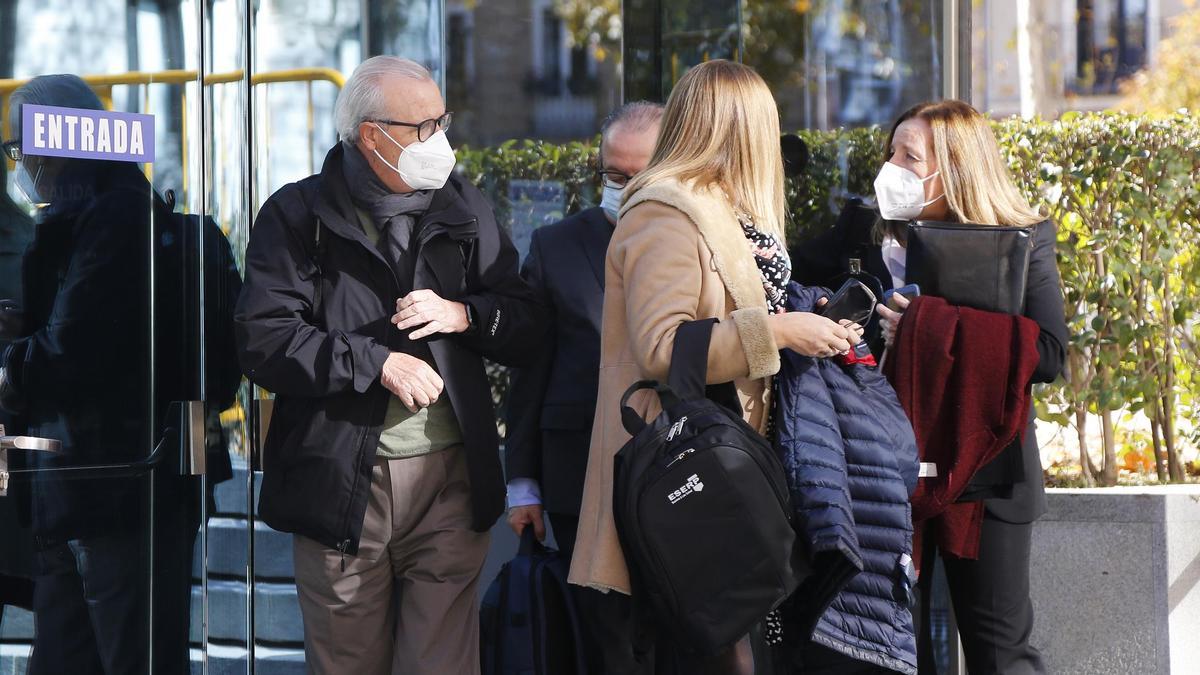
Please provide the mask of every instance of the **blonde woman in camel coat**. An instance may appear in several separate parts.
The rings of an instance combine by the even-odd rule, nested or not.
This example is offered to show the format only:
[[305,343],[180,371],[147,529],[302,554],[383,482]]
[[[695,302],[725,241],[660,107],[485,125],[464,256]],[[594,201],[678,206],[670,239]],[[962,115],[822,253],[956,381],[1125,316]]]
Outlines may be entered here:
[[[786,347],[810,356],[829,356],[849,350],[858,339],[857,327],[840,325],[811,313],[771,313],[754,249],[738,220],[752,219],[756,230],[773,235],[783,252],[784,191],[778,112],[768,87],[751,68],[727,61],[711,61],[694,68],[680,80],[668,101],[656,150],[648,168],[630,184],[607,258],[599,391],[577,539],[570,577],[572,583],[625,594],[631,592],[629,576],[612,515],[613,456],[629,438],[620,421],[619,399],[637,379],[666,379],[675,332],[682,323],[716,317],[708,359],[708,383],[735,382],[747,423],[766,434],[772,378],[780,366],[779,350]],[[724,664],[703,672],[753,673],[745,640],[734,658],[718,659]],[[630,403],[649,420],[660,412],[654,392],[642,391]]]

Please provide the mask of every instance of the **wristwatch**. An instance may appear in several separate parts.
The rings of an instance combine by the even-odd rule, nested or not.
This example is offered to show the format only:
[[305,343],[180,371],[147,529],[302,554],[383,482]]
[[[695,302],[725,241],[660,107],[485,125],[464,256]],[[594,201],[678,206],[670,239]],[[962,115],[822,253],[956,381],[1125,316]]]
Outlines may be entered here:
[[478,323],[474,307],[469,303],[463,303],[466,311],[468,326],[465,332],[474,332],[478,327]]

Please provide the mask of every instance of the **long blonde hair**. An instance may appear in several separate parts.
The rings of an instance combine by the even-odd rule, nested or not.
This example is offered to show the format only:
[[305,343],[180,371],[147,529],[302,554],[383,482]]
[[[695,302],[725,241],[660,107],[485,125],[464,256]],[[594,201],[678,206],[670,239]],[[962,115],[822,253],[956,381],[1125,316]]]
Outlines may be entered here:
[[785,192],[778,109],[768,86],[752,68],[726,60],[712,60],[696,66],[687,72],[674,88],[667,102],[656,147],[648,167],[633,180],[625,193],[626,200],[640,189],[663,180],[675,179],[695,187],[723,190],[734,208],[749,213],[758,229],[785,240]]
[[958,100],[921,103],[902,114],[897,120],[889,133],[885,150],[889,155],[897,128],[906,121],[917,118],[927,121],[932,128],[934,153],[951,215],[959,222],[986,225],[1027,226],[1043,221],[1045,217],[1031,207],[1019,190],[1002,158],[996,139],[987,118],[966,102]]

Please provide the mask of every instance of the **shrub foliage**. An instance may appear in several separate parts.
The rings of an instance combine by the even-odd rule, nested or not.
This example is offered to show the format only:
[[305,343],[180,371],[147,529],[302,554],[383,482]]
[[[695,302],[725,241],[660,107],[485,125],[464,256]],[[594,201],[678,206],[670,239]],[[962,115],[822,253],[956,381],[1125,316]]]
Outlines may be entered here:
[[[1084,449],[1088,445],[1083,431],[1088,417],[1100,419],[1103,441],[1099,459],[1080,453],[1086,481],[1115,484],[1120,451],[1151,451],[1159,479],[1184,480],[1181,447],[1200,445],[1200,192],[1200,123],[1185,113],[1155,118],[1114,113],[1070,114],[1057,121],[1011,119],[995,122],[994,129],[1015,179],[1030,200],[1059,224],[1059,260],[1070,332],[1069,376],[1038,391],[1038,410],[1043,419],[1074,427]],[[840,208],[850,196],[870,195],[872,181],[883,160],[884,131],[877,128],[798,132],[811,148],[806,174],[789,182],[790,243],[796,244],[832,225]],[[563,214],[596,204],[596,141],[556,144],[537,141],[511,141],[495,148],[461,149],[459,162],[466,176],[492,196],[500,221],[508,223],[514,209],[507,197],[511,179],[557,181],[565,195]],[[1150,448],[1118,448],[1120,411],[1142,413],[1150,422]],[[497,396],[502,399],[504,377],[497,372]]]

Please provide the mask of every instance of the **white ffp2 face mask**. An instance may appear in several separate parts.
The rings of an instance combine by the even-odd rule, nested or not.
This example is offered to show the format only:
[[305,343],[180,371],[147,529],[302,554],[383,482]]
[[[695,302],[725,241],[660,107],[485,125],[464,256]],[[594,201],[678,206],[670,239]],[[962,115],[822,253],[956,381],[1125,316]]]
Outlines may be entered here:
[[401,145],[379,126],[375,125],[384,135],[401,149],[401,153],[395,165],[386,161],[378,151],[374,150],[376,156],[390,168],[397,172],[405,183],[414,190],[440,189],[445,185],[456,164],[456,156],[444,132],[439,130],[426,140],[412,143],[407,146]]
[[609,219],[615,223],[618,219],[619,211],[624,188],[616,188],[605,185],[603,186],[602,199],[600,206],[605,212]]
[[884,220],[906,221],[916,219],[925,207],[943,198],[943,194],[931,200],[925,200],[925,183],[937,176],[941,171],[936,171],[923,179],[910,170],[899,166],[891,162],[886,162],[874,182],[877,204]]

